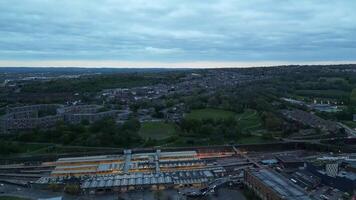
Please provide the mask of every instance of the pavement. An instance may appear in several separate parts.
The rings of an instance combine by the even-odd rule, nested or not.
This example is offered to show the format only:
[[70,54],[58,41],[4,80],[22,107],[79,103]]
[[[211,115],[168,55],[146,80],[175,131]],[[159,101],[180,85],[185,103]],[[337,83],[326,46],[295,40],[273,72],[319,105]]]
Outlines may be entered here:
[[1,183],[0,188],[0,196],[13,196],[31,199],[46,198],[60,196],[64,195],[62,193],[54,192],[43,190],[37,190],[30,188],[23,187],[10,184],[7,184]]

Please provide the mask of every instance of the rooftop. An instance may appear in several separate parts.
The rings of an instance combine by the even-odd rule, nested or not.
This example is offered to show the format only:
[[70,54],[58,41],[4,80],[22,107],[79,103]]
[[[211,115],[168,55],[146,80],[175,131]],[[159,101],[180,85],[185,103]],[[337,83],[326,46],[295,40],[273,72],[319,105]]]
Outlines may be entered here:
[[101,156],[93,156],[81,157],[77,157],[61,158],[57,160],[57,163],[76,162],[80,162],[97,161],[113,160],[117,159],[117,160],[121,159],[121,156],[113,155],[105,155]]
[[251,171],[251,173],[266,185],[277,192],[281,197],[285,199],[302,200],[307,200],[311,199],[300,187],[294,184],[286,178],[279,174],[270,170],[266,169],[262,169],[258,171]]

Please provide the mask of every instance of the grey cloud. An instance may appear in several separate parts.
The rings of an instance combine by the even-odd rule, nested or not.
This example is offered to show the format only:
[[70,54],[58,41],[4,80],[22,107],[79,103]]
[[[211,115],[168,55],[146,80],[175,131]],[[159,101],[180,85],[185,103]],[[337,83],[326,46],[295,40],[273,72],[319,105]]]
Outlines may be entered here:
[[356,60],[356,14],[353,10],[356,6],[356,2],[347,0],[332,0],[328,1],[316,0],[253,0],[249,1],[239,0],[202,1],[177,0],[167,1],[162,0],[150,1],[139,0],[127,1],[106,0],[102,1],[78,0],[2,0],[0,4],[0,59],[6,60],[37,59],[53,59],[60,60],[72,59],[174,61],[192,61],[209,60],[218,61],[281,60],[288,61],[321,60]]

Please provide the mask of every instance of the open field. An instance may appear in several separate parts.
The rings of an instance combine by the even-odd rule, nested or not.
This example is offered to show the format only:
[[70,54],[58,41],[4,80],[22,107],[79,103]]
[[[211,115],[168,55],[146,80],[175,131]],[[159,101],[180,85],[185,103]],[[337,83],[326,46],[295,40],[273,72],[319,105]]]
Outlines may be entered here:
[[207,108],[208,109],[193,110],[191,113],[187,114],[186,118],[191,119],[203,120],[204,119],[212,119],[216,120],[221,119],[226,119],[234,117],[237,120],[242,131],[248,131],[246,130],[252,131],[257,130],[262,128],[262,126],[261,119],[256,110],[247,109],[242,113],[237,114],[231,111],[221,110],[217,109],[213,109]]
[[140,136],[146,139],[150,138],[159,140],[161,139],[165,139],[175,134],[176,132],[176,130],[173,124],[162,122],[146,122],[142,123],[139,133]]
[[262,128],[262,124],[261,119],[258,114],[257,111],[247,109],[249,110],[245,110],[245,112],[236,116],[240,127],[242,131],[248,131],[246,130],[253,131]]
[[225,119],[236,116],[235,115],[235,113],[231,111],[229,111],[218,109],[207,108],[205,109],[192,110],[189,114],[186,115],[187,120],[188,119],[194,119],[198,120],[209,119],[217,120],[221,119]]

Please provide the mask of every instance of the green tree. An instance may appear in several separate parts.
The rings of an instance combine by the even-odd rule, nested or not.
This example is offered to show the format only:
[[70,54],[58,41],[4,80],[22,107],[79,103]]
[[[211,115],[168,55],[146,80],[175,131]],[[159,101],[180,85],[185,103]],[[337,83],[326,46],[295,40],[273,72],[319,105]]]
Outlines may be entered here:
[[274,114],[270,112],[264,112],[262,116],[263,121],[266,128],[271,131],[279,130],[281,126],[281,120]]

